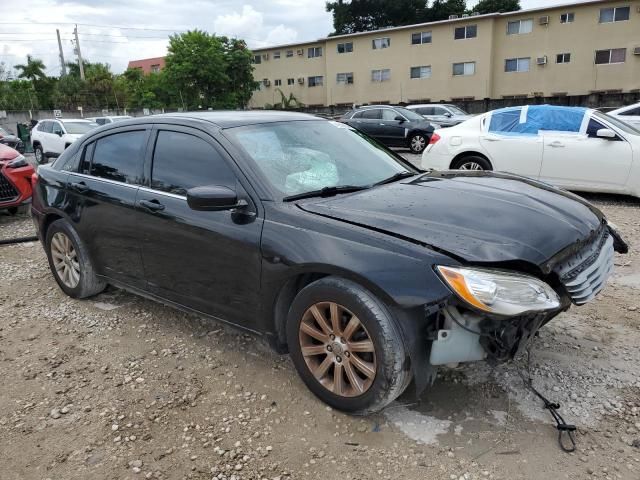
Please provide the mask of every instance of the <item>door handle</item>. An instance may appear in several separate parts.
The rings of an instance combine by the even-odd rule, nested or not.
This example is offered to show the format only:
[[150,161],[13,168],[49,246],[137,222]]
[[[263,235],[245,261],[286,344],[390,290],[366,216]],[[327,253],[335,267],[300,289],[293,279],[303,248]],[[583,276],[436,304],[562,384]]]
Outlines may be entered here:
[[558,141],[555,141],[550,143],[547,145],[556,148],[561,148],[565,146],[564,144]]
[[70,188],[75,191],[80,193],[84,193],[88,191],[89,187],[85,184],[86,183],[82,181],[80,182],[74,182],[70,183]]
[[486,136],[485,138],[484,136],[484,139],[491,142],[495,142],[499,141],[499,139],[495,137]]
[[150,200],[140,200],[140,205],[153,212],[157,211],[161,211],[165,209],[165,206],[159,202],[160,201],[153,199],[155,200],[148,201]]

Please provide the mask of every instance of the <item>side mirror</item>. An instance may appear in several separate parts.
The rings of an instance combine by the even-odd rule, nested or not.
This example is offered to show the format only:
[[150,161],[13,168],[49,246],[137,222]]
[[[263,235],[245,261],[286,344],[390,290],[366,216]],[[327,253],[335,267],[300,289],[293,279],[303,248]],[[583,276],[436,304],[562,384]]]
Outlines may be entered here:
[[405,118],[400,115],[398,115],[393,119],[396,121],[401,122],[399,123],[403,123],[405,122]]
[[596,131],[596,137],[611,140],[617,138],[617,137],[616,133],[612,130],[611,129],[603,128]]
[[451,116],[453,115],[449,112],[447,112],[443,115],[449,118],[453,117]]
[[201,211],[218,211],[231,210],[247,206],[247,202],[243,200],[238,201],[236,192],[228,187],[215,185],[190,188],[187,192],[187,203],[191,209]]
[[60,137],[62,137],[63,133],[61,130],[56,131],[54,133]]

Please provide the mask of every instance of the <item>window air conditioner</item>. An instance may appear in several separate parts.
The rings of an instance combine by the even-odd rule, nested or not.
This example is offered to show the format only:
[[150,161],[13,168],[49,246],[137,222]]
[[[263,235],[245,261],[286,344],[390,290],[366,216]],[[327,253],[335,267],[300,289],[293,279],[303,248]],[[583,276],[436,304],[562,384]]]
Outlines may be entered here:
[[547,15],[545,16],[543,16],[539,17],[539,24],[542,25],[548,25],[549,23],[549,16]]
[[297,49],[297,55],[299,56],[303,56],[304,52],[304,49]]
[[454,15],[449,15],[449,20],[457,19],[458,17],[458,15],[456,14],[452,14]]
[[634,55],[640,55],[640,46],[636,47],[634,47],[633,52]]
[[299,77],[297,81],[298,81],[298,84],[302,84],[300,85],[304,84],[304,77]]
[[271,84],[271,83],[269,79],[265,79],[263,80],[263,84],[265,87],[269,87]]
[[537,57],[536,61],[537,65],[546,65],[547,63],[547,55],[541,57]]

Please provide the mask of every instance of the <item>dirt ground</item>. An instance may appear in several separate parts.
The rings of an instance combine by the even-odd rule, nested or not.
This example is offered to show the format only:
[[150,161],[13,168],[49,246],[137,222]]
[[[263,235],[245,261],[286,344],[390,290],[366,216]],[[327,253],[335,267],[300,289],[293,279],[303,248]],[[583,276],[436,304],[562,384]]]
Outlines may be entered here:
[[[481,363],[442,372],[434,386],[417,398],[407,393],[378,416],[351,417],[328,408],[313,397],[298,378],[289,358],[273,353],[262,340],[112,288],[94,298],[78,302],[67,297],[55,285],[39,242],[0,247],[0,479],[27,479],[291,479],[527,479],[572,478],[640,479],[640,201],[625,197],[591,195],[587,198],[603,209],[631,245],[631,254],[616,257],[617,273],[596,301],[561,315],[541,331],[532,348],[532,373],[536,387],[562,404],[561,413],[578,427],[576,454],[565,454],[557,446],[557,433],[540,401],[526,391],[513,363],[493,370]],[[0,239],[24,236],[33,232],[28,216],[0,216]]]

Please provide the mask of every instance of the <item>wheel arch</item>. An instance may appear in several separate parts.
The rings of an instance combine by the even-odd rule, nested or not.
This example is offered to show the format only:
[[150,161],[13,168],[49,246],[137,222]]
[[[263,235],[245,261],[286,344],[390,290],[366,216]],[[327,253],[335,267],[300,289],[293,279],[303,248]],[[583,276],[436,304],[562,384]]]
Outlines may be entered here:
[[472,150],[467,150],[457,154],[451,161],[449,165],[449,169],[453,169],[453,165],[459,160],[468,156],[477,156],[485,159],[490,165],[493,170],[494,166],[490,158],[485,154],[478,151]]
[[354,272],[330,267],[324,268],[317,266],[309,270],[296,272],[286,279],[277,290],[272,303],[270,311],[266,312],[271,317],[269,322],[273,334],[271,335],[272,345],[279,353],[288,353],[286,338],[286,322],[290,307],[294,299],[301,290],[312,283],[323,278],[331,276],[351,281],[368,291],[388,306],[397,305],[396,301],[381,287]]

